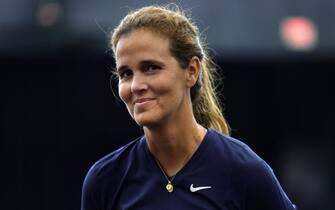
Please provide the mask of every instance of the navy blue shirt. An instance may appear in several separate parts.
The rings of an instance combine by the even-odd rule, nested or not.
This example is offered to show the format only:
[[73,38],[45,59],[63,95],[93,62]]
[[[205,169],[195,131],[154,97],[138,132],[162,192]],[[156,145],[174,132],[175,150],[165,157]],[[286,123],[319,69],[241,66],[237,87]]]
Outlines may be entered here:
[[83,185],[82,196],[82,210],[184,210],[195,210],[199,209],[208,210],[214,209],[231,210],[292,210],[296,209],[284,192],[268,164],[258,156],[245,144],[231,137],[222,134],[213,129],[208,129],[203,141],[186,165],[177,173],[173,181],[174,190],[171,194],[165,188],[167,181],[149,149],[144,136],[133,141],[121,148],[111,153],[95,163],[88,172]]

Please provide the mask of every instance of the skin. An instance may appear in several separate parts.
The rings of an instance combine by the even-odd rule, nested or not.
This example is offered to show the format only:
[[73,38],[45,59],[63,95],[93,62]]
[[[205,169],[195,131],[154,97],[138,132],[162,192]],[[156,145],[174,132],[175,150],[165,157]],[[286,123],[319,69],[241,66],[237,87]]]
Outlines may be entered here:
[[115,54],[117,70],[119,77],[119,96],[125,104],[130,114],[137,124],[143,127],[149,149],[160,163],[168,176],[172,176],[181,170],[194,153],[202,141],[204,137],[206,130],[196,122],[193,114],[190,93],[190,88],[194,86],[198,78],[201,68],[200,60],[196,57],[192,58],[189,65],[186,69],[182,69],[177,61],[171,54],[169,48],[169,40],[163,36],[146,29],[138,29],[127,34],[122,35],[117,44]]

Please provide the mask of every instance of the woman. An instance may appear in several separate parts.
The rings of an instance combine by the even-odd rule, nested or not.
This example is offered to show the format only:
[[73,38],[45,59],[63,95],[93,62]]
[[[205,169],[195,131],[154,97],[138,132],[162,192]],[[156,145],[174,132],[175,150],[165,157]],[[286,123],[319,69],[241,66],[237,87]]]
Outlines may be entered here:
[[116,73],[118,77],[119,96],[125,104],[130,114],[139,126],[143,127],[144,135],[106,156],[93,165],[89,171],[84,182],[82,197],[82,210],[141,209],[153,210],[162,209],[175,209],[179,210],[196,209],[213,209],[286,210],[295,208],[280,186],[270,167],[245,144],[228,136],[230,132],[227,123],[222,114],[214,89],[214,80],[215,66],[211,61],[200,40],[198,28],[179,10],[156,6],[142,8],[127,15],[113,32],[111,43],[116,62]]

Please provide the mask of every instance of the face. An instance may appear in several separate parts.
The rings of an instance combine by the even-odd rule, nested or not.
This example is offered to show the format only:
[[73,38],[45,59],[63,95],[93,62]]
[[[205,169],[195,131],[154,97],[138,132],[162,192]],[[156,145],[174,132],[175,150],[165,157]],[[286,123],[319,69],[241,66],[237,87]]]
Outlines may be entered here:
[[139,29],[122,36],[118,42],[115,53],[117,70],[119,77],[119,96],[125,104],[132,118],[141,126],[154,126],[161,125],[181,116],[182,112],[186,107],[190,107],[191,100],[189,95],[190,87],[187,71],[181,68],[176,60],[171,54],[169,48],[169,40],[157,34],[144,29]]

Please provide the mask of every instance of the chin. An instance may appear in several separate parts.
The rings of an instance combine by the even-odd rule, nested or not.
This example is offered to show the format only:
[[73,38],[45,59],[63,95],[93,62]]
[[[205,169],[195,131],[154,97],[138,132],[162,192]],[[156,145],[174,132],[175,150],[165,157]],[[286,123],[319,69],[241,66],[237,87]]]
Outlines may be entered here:
[[150,127],[157,126],[161,120],[159,120],[157,116],[153,116],[148,113],[144,113],[136,115],[133,118],[138,125],[142,127]]
[[135,121],[139,126],[144,127],[145,127],[156,124],[155,121],[151,120],[152,119],[142,118],[134,118]]

